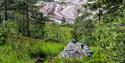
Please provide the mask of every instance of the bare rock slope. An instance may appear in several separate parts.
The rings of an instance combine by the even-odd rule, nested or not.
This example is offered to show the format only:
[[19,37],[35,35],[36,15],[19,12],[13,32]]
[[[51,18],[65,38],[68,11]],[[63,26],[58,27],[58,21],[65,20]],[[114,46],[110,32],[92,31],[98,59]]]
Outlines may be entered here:
[[64,22],[68,24],[74,24],[74,22],[76,18],[76,17],[80,16],[85,13],[85,9],[86,10],[91,13],[94,15],[92,15],[87,17],[87,19],[90,18],[88,19],[93,19],[93,16],[98,13],[98,9],[94,10],[95,11],[89,10],[83,7],[84,6],[88,4],[92,4],[97,2],[95,1],[91,1],[91,2],[87,0],[54,0],[53,2],[49,2],[37,1],[39,2],[35,4],[35,6],[39,6],[40,10],[39,11],[43,13],[45,16],[48,16],[52,19],[50,20],[54,20],[57,24],[58,23],[62,24],[60,23]]

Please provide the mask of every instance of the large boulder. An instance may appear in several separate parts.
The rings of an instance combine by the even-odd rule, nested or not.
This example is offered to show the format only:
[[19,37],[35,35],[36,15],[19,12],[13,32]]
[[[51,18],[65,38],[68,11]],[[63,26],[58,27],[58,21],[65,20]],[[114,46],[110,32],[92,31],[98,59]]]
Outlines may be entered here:
[[68,44],[61,53],[60,56],[62,58],[77,58],[90,57],[92,56],[92,53],[87,45],[80,43],[77,42],[75,43],[72,42]]

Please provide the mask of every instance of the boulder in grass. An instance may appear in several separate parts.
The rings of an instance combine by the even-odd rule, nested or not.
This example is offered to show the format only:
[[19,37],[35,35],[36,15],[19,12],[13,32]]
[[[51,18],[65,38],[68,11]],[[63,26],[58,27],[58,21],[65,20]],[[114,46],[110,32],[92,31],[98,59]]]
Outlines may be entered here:
[[75,43],[72,42],[68,44],[61,53],[61,55],[60,53],[61,58],[78,58],[91,57],[93,53],[92,53],[87,45],[80,43],[77,42]]

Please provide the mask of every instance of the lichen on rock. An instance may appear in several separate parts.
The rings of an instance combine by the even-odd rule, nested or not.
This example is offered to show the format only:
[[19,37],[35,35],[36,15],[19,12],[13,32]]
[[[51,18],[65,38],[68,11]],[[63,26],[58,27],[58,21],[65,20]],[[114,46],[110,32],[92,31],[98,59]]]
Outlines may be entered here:
[[60,57],[63,58],[77,58],[90,57],[92,56],[92,52],[91,52],[89,47],[85,44],[84,44],[77,42],[76,43],[70,42],[64,49],[60,54]]

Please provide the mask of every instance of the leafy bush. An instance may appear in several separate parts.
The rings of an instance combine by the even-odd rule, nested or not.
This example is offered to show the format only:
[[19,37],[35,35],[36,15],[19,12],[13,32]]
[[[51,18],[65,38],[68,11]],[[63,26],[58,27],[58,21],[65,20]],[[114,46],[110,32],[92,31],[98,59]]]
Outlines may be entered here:
[[18,31],[18,26],[15,20],[10,20],[6,21],[2,23],[0,28],[7,33],[15,33],[15,35]]
[[[36,39],[31,38],[22,36],[16,37],[16,35],[10,35],[10,33],[7,37],[7,44],[3,46],[0,47],[0,58],[2,63],[12,63],[14,62],[19,63],[23,63],[21,62],[26,63],[35,63],[35,61],[37,58],[39,56],[45,60],[50,59],[48,58],[52,58],[56,56],[61,52],[64,47],[64,45],[60,43],[47,42],[42,40]],[[6,56],[7,54],[7,58]]]
[[[99,23],[96,23],[95,26],[95,30],[92,34],[95,38],[96,39],[93,43],[93,46],[90,48],[93,49],[94,53],[94,55],[92,57],[87,63],[122,63],[125,57],[125,56],[122,55],[124,55],[123,51],[125,52],[125,51],[124,51],[125,47],[122,46],[125,46],[123,37],[125,37],[125,34],[117,31],[120,30],[121,27],[112,25],[115,23],[108,23],[106,24],[102,22]],[[119,24],[121,23],[116,23]],[[121,24],[123,24],[122,22]]]
[[67,26],[64,27],[58,24],[47,23],[45,29],[45,35],[46,39],[45,40],[53,41],[58,42],[65,42],[65,43],[70,41],[72,37],[71,31],[73,30],[73,29]]
[[6,36],[10,33],[14,33],[15,35],[18,31],[18,24],[17,26],[16,21],[12,20],[13,21],[7,21],[2,23],[0,29],[0,44],[5,44],[6,38]]
[[[124,52],[125,54],[124,48],[125,50],[125,44],[124,40],[125,34],[125,29],[124,24],[125,24],[124,20],[125,20],[123,17],[124,17],[124,15],[123,13],[121,18],[121,16],[114,16],[117,18],[113,19],[109,18],[112,17],[112,14],[108,14],[104,16],[101,21],[95,21],[89,20],[85,21],[83,17],[78,17],[75,24],[75,34],[77,39],[82,42],[86,42],[91,48],[91,49],[94,53],[94,54],[91,58],[91,59],[87,61],[86,60],[82,60],[87,62],[85,63],[124,63],[125,57]],[[108,17],[109,16],[111,17]]]
[[55,43],[53,43],[47,42],[49,43],[44,43],[36,42],[38,43],[31,46],[32,47],[31,54],[36,54],[36,56],[38,52],[38,55],[45,55],[41,57],[45,58],[44,57],[46,58],[47,57],[52,57],[58,55],[60,52],[64,47],[63,45]]
[[0,30],[0,45],[5,44],[5,36],[6,38],[5,32],[1,27]]

